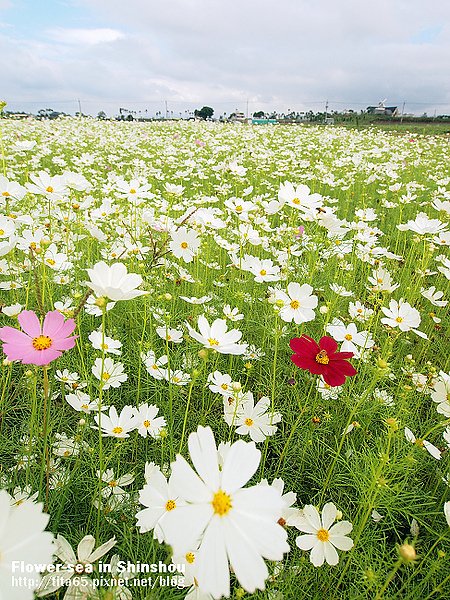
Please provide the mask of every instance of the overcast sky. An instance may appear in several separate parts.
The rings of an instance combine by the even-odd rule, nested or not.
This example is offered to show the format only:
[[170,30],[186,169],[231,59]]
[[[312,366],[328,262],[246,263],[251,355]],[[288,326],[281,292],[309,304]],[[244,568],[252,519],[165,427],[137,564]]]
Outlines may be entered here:
[[83,112],[94,114],[102,110],[113,116],[121,107],[153,114],[166,108],[176,115],[206,105],[213,106],[216,115],[236,109],[248,110],[323,110],[328,98],[330,109],[354,108],[359,110],[386,98],[388,105],[405,105],[405,112],[450,113],[450,1],[438,0],[270,0],[0,0],[0,98],[7,99],[10,109],[35,111],[47,107],[74,113],[80,100]]

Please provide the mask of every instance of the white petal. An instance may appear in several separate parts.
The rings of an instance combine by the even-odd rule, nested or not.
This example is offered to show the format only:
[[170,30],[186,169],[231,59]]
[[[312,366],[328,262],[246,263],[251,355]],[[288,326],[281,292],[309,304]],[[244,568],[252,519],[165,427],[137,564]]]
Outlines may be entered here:
[[209,502],[204,504],[195,504],[180,506],[165,514],[163,523],[161,523],[165,541],[173,547],[174,553],[181,553],[192,550],[196,546],[211,518],[213,514],[213,508]]
[[216,516],[211,522],[205,533],[203,540],[198,553],[198,573],[197,578],[200,589],[211,594],[213,598],[218,599],[222,596],[228,597],[230,593],[230,588],[229,569],[224,537],[222,529],[222,525],[221,517]]
[[322,524],[324,529],[328,530],[336,519],[337,511],[336,506],[332,503],[328,503],[323,506],[322,512]]
[[318,540],[316,535],[312,534],[306,534],[308,535],[303,535],[297,536],[297,537],[295,541],[297,546],[301,549],[307,551],[312,549]]
[[230,563],[240,584],[247,592],[252,593],[257,589],[264,589],[265,581],[268,576],[268,572],[266,564],[260,554],[246,537],[242,535],[240,530],[236,526],[231,519],[224,519],[223,526],[226,548]]
[[336,550],[332,544],[328,542],[325,542],[324,544],[323,542],[325,559],[328,564],[333,566],[338,564],[339,560],[339,558],[338,554]]
[[188,444],[190,456],[198,474],[209,488],[216,491],[219,487],[219,472],[217,454],[217,449],[213,433],[210,427],[205,427],[199,426],[196,432],[191,433],[189,437]]
[[237,440],[231,447],[224,462],[222,473],[221,485],[228,493],[232,494],[247,483],[254,474],[258,468],[261,456],[261,452],[257,450],[255,444],[251,442],[247,443],[241,440]]

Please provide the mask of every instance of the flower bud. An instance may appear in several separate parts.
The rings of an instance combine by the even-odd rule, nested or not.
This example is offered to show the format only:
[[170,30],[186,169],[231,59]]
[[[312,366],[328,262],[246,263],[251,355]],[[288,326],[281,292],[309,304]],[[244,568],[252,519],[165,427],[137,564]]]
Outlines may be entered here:
[[413,546],[405,543],[401,545],[398,549],[399,554],[405,563],[410,563],[416,560],[417,556],[416,552]]

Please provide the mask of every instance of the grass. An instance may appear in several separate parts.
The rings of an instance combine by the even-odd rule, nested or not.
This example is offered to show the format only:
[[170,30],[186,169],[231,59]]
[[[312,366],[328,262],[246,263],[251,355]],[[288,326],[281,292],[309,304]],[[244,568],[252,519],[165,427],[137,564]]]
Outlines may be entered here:
[[[38,310],[37,280],[46,312],[58,301],[69,299],[68,317],[85,292],[86,270],[102,259],[111,260],[114,247],[130,272],[141,273],[148,296],[120,303],[104,315],[105,334],[122,342],[121,361],[129,378],[120,388],[101,391],[90,369],[100,353],[93,349],[87,337],[103,320],[82,310],[77,317],[78,346],[49,367],[48,428],[44,431],[43,369],[12,363],[1,366],[0,453],[2,488],[31,487],[51,515],[50,530],[65,536],[75,546],[85,534],[94,534],[99,544],[116,535],[115,553],[132,562],[170,561],[170,550],[136,529],[137,493],[144,485],[144,465],[149,460],[166,468],[179,450],[187,458],[187,434],[201,425],[211,425],[219,442],[240,438],[223,420],[222,400],[207,389],[207,375],[218,369],[258,397],[267,394],[283,418],[275,435],[259,445],[264,458],[255,479],[282,477],[286,490],[297,493],[297,507],[333,501],[353,527],[354,550],[340,553],[339,566],[315,568],[295,545],[296,529],[289,532],[291,551],[267,583],[267,591],[254,593],[254,598],[317,599],[388,599],[433,600],[450,596],[449,531],[442,508],[450,496],[443,479],[449,472],[449,452],[441,436],[448,421],[437,413],[429,394],[414,383],[413,373],[426,375],[428,387],[440,371],[448,372],[448,309],[433,307],[420,293],[433,284],[449,299],[449,286],[436,258],[447,250],[429,242],[431,236],[396,229],[422,211],[445,222],[449,215],[432,207],[433,199],[449,198],[448,146],[441,136],[418,136],[412,144],[409,133],[394,136],[382,129],[247,127],[199,123],[141,124],[68,119],[54,122],[1,122],[5,159],[4,176],[24,185],[41,169],[56,175],[68,170],[83,174],[92,185],[91,192],[73,191],[52,205],[31,192],[13,206],[3,203],[3,214],[14,214],[19,236],[26,229],[41,230],[73,264],[66,283],[55,283],[55,273],[38,255],[32,264],[28,252],[16,248],[3,257],[3,281],[12,281],[21,286],[0,292],[3,305],[19,304]],[[318,340],[334,317],[349,322],[348,301],[358,300],[374,310],[372,318],[357,327],[371,332],[376,344],[365,361],[353,360],[358,376],[348,379],[337,399],[325,399],[316,390],[316,377],[294,367],[288,341],[305,333]],[[371,224],[383,233],[375,244],[401,256],[400,260],[365,255],[354,241],[345,255],[320,223],[304,221],[291,207],[266,217],[260,201],[275,199],[284,180],[305,184],[324,197],[324,205],[335,207],[338,217],[357,224],[356,209],[374,209],[377,217]],[[77,414],[64,399],[68,387],[54,379],[56,368],[77,372],[93,400],[102,392],[102,402],[120,407],[146,402],[157,405],[167,421],[165,435],[155,440],[132,434],[129,439],[100,438],[91,416]],[[265,353],[258,361],[209,352],[206,358],[199,356],[200,345],[186,334],[182,345],[167,344],[155,334],[160,312],[169,327],[196,326],[198,316],[206,311],[208,320],[221,316],[225,303],[238,308],[245,320],[228,325],[243,330],[243,339]],[[270,284],[254,282],[252,275],[230,265],[229,244],[239,257],[248,254],[279,261],[285,281],[277,282],[283,290],[290,281],[312,284],[323,311],[316,310],[315,321],[298,325],[282,322],[267,299]],[[132,250],[155,243],[165,249],[167,235],[147,226],[145,209],[178,220],[188,207],[217,207],[228,226],[219,230],[197,225],[203,244],[193,263],[183,264],[167,254],[158,268],[151,267],[151,254]],[[379,322],[391,298],[403,299],[419,310],[428,340],[387,328]],[[94,504],[99,497],[98,465],[119,475],[132,472],[136,477],[120,504],[112,509],[103,501],[99,511]],[[191,384],[182,387],[151,378],[140,359],[141,351],[169,355],[171,366],[192,374]],[[58,432],[88,444],[77,456],[63,457],[55,472],[59,481],[48,490],[46,470]],[[230,196],[254,201],[257,208],[250,222],[264,242],[258,246],[247,242],[238,228],[241,221],[224,203]],[[134,207],[118,193],[113,175],[128,180],[137,176],[150,183],[154,197]],[[367,280],[381,260],[399,288],[391,294],[374,292]],[[169,587],[132,588],[133,598],[183,598],[186,591]],[[404,426],[443,450],[438,462],[422,448],[405,441]],[[398,547],[406,541],[414,544],[418,560],[409,564],[399,563]],[[33,151],[15,152],[12,145],[19,138],[38,142]],[[92,214],[107,197],[116,208],[105,217]],[[180,296],[213,296],[207,305],[187,304]],[[384,390],[394,399],[391,407],[379,402],[374,390]],[[244,176],[235,175],[228,166],[233,159],[248,170]],[[166,183],[185,186],[182,197],[166,191]],[[334,282],[353,294],[345,298],[329,289]],[[176,265],[188,271],[195,282],[187,282]],[[384,517],[377,524],[371,517],[374,508]],[[299,224],[306,228],[302,239],[294,237]],[[0,325],[15,325],[12,319],[2,315]],[[410,533],[413,520],[418,523],[419,534]],[[236,582],[232,597],[243,597]],[[354,240],[356,225],[344,238]],[[110,598],[105,587],[96,597]],[[132,249],[121,253],[126,241]],[[352,422],[354,430],[342,435]],[[430,312],[442,319],[436,324]]]

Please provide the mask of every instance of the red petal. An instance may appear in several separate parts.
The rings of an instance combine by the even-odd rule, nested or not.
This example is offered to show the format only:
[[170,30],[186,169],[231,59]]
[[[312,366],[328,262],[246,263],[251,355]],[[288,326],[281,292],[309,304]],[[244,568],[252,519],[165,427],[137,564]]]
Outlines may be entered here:
[[353,357],[355,353],[351,352],[338,352],[331,356],[330,355],[330,360],[340,360],[349,359]]
[[336,370],[328,365],[327,371],[323,375],[324,380],[329,386],[336,387],[344,384],[346,378],[344,374],[340,370]]
[[326,351],[329,356],[334,354],[336,352],[338,345],[336,341],[332,338],[328,336],[324,336],[320,339],[319,343],[320,349],[322,349]]
[[323,374],[325,365],[319,364],[313,359],[307,356],[302,356],[295,354],[291,356],[291,361],[299,367],[299,368],[309,370],[313,374]]
[[311,338],[303,334],[301,338],[293,338],[290,342],[290,346],[293,351],[299,354],[305,354],[316,357],[315,356],[320,350],[316,342]]

